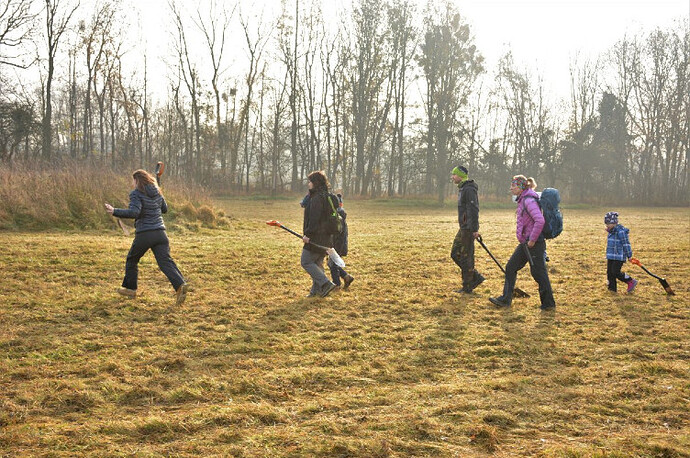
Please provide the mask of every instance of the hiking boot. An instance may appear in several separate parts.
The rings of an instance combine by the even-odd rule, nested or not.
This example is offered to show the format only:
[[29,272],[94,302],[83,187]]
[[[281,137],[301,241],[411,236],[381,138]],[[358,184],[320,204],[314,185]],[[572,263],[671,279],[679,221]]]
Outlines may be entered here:
[[500,307],[508,307],[511,305],[505,301],[500,297],[495,298],[493,297],[489,297],[489,301],[493,304]]
[[350,285],[354,280],[354,277],[351,275],[347,274],[344,278],[344,282],[343,280],[344,285],[343,287],[344,289],[348,289]]
[[634,279],[631,278],[628,282],[626,282],[628,286],[627,287],[627,291],[628,293],[632,293],[635,289],[638,283],[638,281]]
[[137,292],[138,291],[130,289],[122,287],[121,287],[117,289],[117,293],[133,300],[136,296]]
[[477,287],[482,283],[485,281],[485,277],[484,277],[480,274],[478,272],[471,282],[466,286],[465,287],[465,292],[470,293]]
[[336,287],[335,283],[329,282],[328,282],[322,289],[320,296],[325,297],[329,295]]
[[547,306],[543,306],[543,305],[540,307],[541,311],[547,312],[548,311],[554,311],[556,307],[555,305]]
[[179,306],[185,301],[188,290],[188,286],[185,282],[177,289],[176,293],[176,297],[175,306]]

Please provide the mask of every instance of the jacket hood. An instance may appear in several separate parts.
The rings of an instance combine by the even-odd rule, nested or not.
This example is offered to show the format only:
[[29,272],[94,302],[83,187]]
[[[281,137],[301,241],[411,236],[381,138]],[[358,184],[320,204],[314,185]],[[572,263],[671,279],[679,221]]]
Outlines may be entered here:
[[159,190],[158,189],[155,185],[151,184],[147,184],[144,189],[145,189],[145,194],[149,197],[153,198],[160,194]]
[[478,186],[474,180],[466,180],[459,184],[458,187],[460,189],[467,187],[473,188],[476,190],[478,190]]

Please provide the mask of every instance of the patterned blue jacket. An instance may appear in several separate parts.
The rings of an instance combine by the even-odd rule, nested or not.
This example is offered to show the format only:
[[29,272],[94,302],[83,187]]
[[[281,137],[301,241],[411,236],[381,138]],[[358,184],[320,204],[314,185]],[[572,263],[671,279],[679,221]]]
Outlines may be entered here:
[[610,260],[624,261],[632,257],[632,250],[628,235],[629,229],[619,224],[610,230],[607,239],[606,257]]

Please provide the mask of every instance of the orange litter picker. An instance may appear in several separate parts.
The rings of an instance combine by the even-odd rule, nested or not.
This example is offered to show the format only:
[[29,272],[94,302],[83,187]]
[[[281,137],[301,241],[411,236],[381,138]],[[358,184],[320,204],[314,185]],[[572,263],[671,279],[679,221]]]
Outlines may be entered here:
[[653,277],[657,279],[665,290],[668,295],[676,295],[672,289],[666,279],[656,275],[651,272],[645,267],[642,264],[639,260],[635,258],[630,258],[630,262],[640,267],[648,274]]
[[[337,252],[334,248],[330,248],[310,242],[310,244],[318,249],[325,251],[328,255],[331,260],[338,266],[342,268],[345,268],[345,263],[341,256]],[[300,234],[288,228],[278,221],[273,220],[271,221],[266,221],[266,224],[272,226],[279,227],[301,239],[304,237]]]

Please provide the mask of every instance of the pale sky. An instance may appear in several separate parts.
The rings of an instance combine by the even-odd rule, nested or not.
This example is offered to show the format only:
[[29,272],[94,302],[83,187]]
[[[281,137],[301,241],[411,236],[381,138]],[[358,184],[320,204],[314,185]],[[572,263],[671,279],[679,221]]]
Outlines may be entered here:
[[[593,58],[608,49],[626,34],[632,35],[659,27],[668,28],[677,20],[689,21],[690,15],[690,0],[455,0],[460,12],[469,24],[480,52],[485,56],[488,71],[493,72],[499,59],[510,48],[513,52],[515,63],[521,68],[542,76],[546,87],[557,97],[567,97],[569,89],[569,67],[573,57]],[[135,23],[129,31],[130,35],[139,35],[147,42],[151,78],[165,69],[161,62],[162,56],[167,55],[170,38],[170,15],[167,0],[129,0]],[[267,25],[280,12],[280,0],[242,0],[242,9],[246,15],[262,15]],[[231,47],[228,63],[231,67],[244,65],[244,38],[239,36],[235,45]],[[324,13],[331,16],[350,8],[351,0],[323,0]],[[194,12],[198,4],[206,5],[204,1],[187,0],[182,2],[189,11]],[[418,0],[421,15],[426,0]]]
[[569,68],[571,60],[578,54],[583,57],[595,58],[610,48],[627,34],[634,35],[638,32],[673,26],[675,20],[681,19],[687,22],[690,16],[690,0],[531,0],[455,0],[472,27],[478,47],[487,59],[487,66],[494,70],[499,59],[508,49],[512,49],[515,61],[518,65],[533,69],[543,76],[545,84],[560,94],[569,89]]

